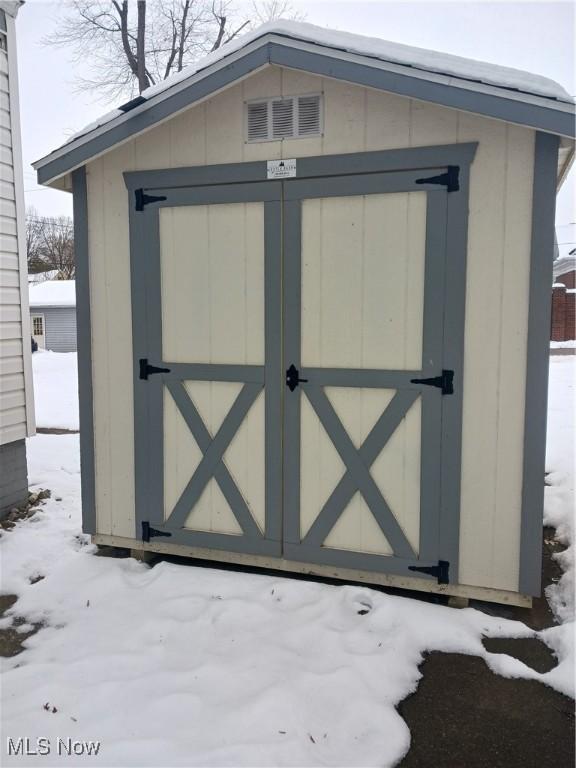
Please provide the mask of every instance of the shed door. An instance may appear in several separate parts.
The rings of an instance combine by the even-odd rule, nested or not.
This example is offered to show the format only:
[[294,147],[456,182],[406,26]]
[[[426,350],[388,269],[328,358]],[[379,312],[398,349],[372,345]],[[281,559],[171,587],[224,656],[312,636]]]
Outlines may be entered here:
[[153,189],[143,211],[133,210],[131,219],[135,385],[136,500],[138,533],[145,539],[166,536],[173,543],[406,575],[419,568],[430,579],[444,549],[440,539],[441,471],[450,483],[442,454],[446,449],[446,425],[450,407],[437,384],[450,384],[443,372],[447,198],[446,187],[422,183],[422,170],[215,186]]
[[137,510],[143,539],[165,537],[172,543],[260,554],[279,554],[281,545],[281,439],[280,262],[280,184],[255,184],[247,185],[161,190],[162,206],[146,206],[145,210],[134,213],[132,236],[139,242],[133,250],[133,279],[141,286],[135,290],[140,313],[135,320],[144,324],[141,334],[136,334],[136,401],[141,411],[136,415]]
[[395,173],[287,183],[284,215],[285,365],[298,370],[285,393],[284,551],[287,558],[409,575],[409,569],[438,566],[439,549],[440,473],[442,390],[416,380],[442,376],[442,355],[446,217],[446,191],[416,191],[415,173]]

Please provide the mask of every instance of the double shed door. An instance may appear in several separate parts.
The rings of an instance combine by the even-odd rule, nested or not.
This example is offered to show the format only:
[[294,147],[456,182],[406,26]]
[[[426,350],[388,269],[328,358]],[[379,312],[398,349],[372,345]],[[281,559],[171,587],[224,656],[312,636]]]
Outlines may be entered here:
[[132,216],[136,429],[136,492],[138,537],[193,546],[399,574],[411,573],[448,580],[448,572],[439,568],[443,410],[451,386],[450,373],[443,374],[447,209],[446,187],[422,184],[422,170],[312,179],[156,189]]

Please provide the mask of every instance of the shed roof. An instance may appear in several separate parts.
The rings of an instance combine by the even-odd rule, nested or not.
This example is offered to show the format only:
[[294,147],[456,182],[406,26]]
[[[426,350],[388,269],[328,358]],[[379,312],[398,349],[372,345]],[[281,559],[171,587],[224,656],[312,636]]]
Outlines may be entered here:
[[302,22],[274,20],[227,44],[190,67],[145,91],[141,96],[106,114],[77,133],[62,146],[34,164],[40,183],[48,183],[115,145],[268,64],[287,66],[485,115],[573,138],[575,134],[574,101],[561,85],[547,78],[519,70],[374,38],[326,29]]
[[49,280],[41,283],[29,286],[29,304],[31,308],[48,307],[75,307],[76,303],[75,284],[75,280]]

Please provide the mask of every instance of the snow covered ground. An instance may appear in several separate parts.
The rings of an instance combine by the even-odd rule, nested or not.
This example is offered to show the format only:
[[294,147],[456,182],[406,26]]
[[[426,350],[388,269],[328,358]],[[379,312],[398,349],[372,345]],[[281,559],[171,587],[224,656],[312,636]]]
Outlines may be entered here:
[[576,472],[575,438],[576,432],[576,361],[575,357],[550,356],[550,374],[548,420],[548,434],[546,464],[548,486],[545,489],[545,524],[556,528],[556,538],[568,548],[559,555],[560,564],[565,572],[559,584],[548,587],[547,596],[556,618],[562,622],[574,621],[575,579],[574,559],[575,517],[575,484],[574,480]]
[[[393,766],[409,748],[410,734],[395,706],[419,685],[418,665],[427,649],[480,655],[496,674],[538,680],[573,696],[573,653],[570,624],[546,630],[540,635],[557,653],[561,663],[552,671],[541,675],[510,656],[488,653],[480,642],[483,636],[528,637],[538,635],[520,623],[488,616],[473,609],[457,610],[352,586],[337,587],[270,576],[244,574],[165,563],[150,568],[131,559],[94,557],[95,549],[80,532],[78,435],[39,435],[29,441],[30,480],[35,486],[52,488],[52,497],[35,516],[1,537],[3,593],[18,594],[18,600],[1,625],[9,626],[14,615],[45,626],[26,641],[24,653],[3,661],[3,751],[9,735],[100,742],[98,755],[73,758],[75,765],[136,766],[223,765]],[[551,409],[548,456],[551,487],[547,489],[546,515],[567,544],[573,540],[572,512],[573,465],[568,456],[573,427],[567,426],[576,360],[566,356],[551,361]],[[569,600],[571,573],[549,594],[556,612],[567,623],[572,617]],[[70,759],[54,753],[38,758],[9,757],[3,753],[2,765],[63,765]]]
[[57,428],[73,430],[79,430],[78,399],[77,359],[76,353],[57,353],[50,351],[39,350],[32,355],[36,422],[36,426],[40,428]]

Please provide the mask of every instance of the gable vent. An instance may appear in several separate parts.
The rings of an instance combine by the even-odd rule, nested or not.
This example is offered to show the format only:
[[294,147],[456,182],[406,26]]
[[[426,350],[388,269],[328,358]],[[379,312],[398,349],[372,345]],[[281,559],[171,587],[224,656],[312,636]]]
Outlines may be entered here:
[[247,142],[271,141],[322,135],[322,106],[320,93],[300,96],[268,99],[246,103],[247,127]]
[[313,95],[311,96],[304,96],[298,97],[298,134],[302,136],[319,135],[321,125],[320,114],[320,95]]
[[290,138],[294,136],[294,99],[282,99],[284,100],[272,101],[272,136],[274,139],[283,138]]
[[248,141],[264,141],[268,139],[268,102],[254,102],[247,105],[248,125]]

